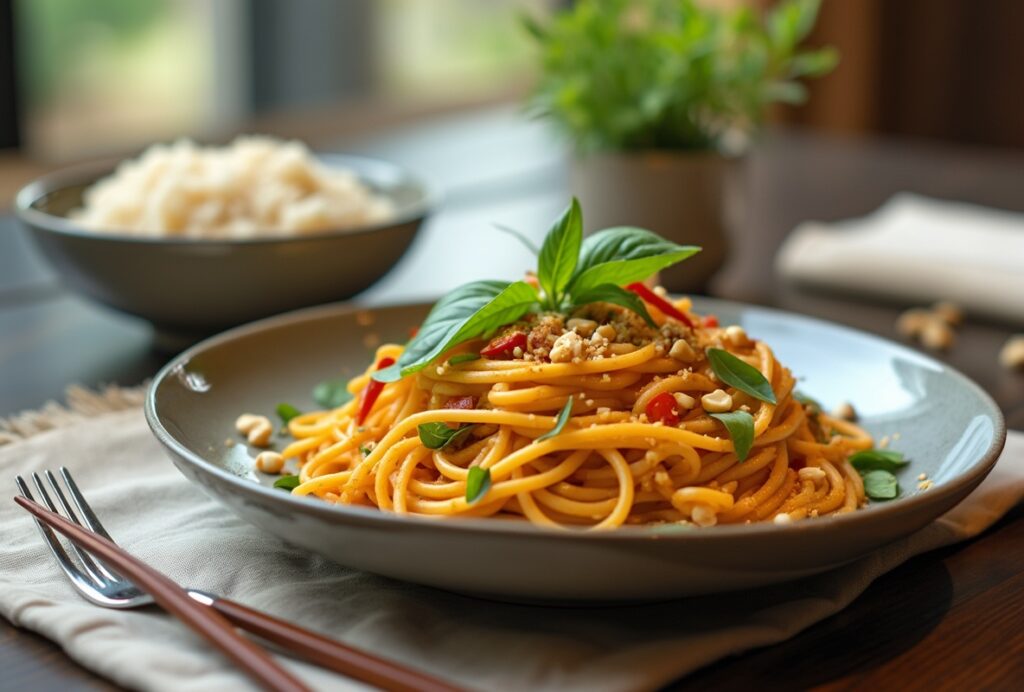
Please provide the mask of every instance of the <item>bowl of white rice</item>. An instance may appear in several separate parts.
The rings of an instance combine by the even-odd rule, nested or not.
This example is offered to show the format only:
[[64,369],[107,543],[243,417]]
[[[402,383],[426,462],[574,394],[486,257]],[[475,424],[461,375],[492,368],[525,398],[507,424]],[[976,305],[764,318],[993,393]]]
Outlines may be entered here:
[[421,179],[398,165],[362,157],[314,154],[301,143],[249,135],[222,147],[203,146],[187,141],[152,146],[136,158],[120,162],[80,166],[40,178],[19,191],[16,212],[36,244],[68,286],[105,305],[150,321],[161,332],[191,339],[282,311],[351,298],[379,280],[400,260],[435,204],[435,196]]

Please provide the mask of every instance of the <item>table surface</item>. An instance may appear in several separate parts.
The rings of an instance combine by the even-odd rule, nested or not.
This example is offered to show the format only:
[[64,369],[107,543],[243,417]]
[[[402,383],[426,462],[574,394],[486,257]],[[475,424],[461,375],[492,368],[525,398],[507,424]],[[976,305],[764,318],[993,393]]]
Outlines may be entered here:
[[[786,642],[737,656],[702,670],[673,686],[680,689],[752,686],[785,669],[788,687],[839,690],[871,684],[920,688],[961,684],[981,688],[1009,688],[1024,677],[1024,629],[1014,626],[1024,607],[1024,510],[1017,509],[980,538],[918,557],[879,579],[847,609]],[[747,211],[730,262],[710,286],[713,295],[815,315],[897,340],[894,323],[901,307],[801,290],[779,283],[770,260],[786,233],[804,219],[833,220],[867,214],[897,192],[908,191],[1024,212],[1024,155],[911,142],[831,138],[788,131],[767,136],[747,163]],[[514,277],[532,258],[510,238],[488,232],[494,221],[522,229],[543,229],[566,203],[567,181],[564,150],[541,125],[524,122],[510,110],[498,109],[421,124],[371,140],[333,143],[333,148],[379,156],[409,165],[434,179],[445,193],[445,205],[424,230],[421,239],[388,277],[359,298],[370,305],[424,299],[471,279],[494,276]],[[146,324],[96,307],[66,292],[9,218],[0,218],[0,416],[60,399],[67,384],[135,384],[152,375],[167,357],[154,352]],[[996,353],[1016,327],[968,319],[951,351],[939,357],[977,381],[999,403],[1011,428],[1024,430],[1024,374],[1007,372],[998,366]],[[68,687],[110,689],[110,685],[77,666],[49,641],[0,621],[0,669],[13,689],[55,690]],[[472,261],[437,272],[434,259],[455,240]]]

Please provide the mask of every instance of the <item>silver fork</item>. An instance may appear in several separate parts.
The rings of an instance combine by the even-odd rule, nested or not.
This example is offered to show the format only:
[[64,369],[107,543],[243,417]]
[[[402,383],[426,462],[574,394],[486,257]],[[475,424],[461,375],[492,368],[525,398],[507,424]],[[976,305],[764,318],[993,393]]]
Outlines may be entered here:
[[[202,591],[185,588],[186,593],[194,600],[215,609],[235,625],[272,642],[314,663],[378,687],[400,691],[458,692],[459,688],[433,676],[347,645],[232,601]],[[125,609],[146,606],[156,602],[152,597],[116,571],[69,540],[67,550],[51,528],[37,519],[35,523],[62,570],[77,590],[89,601],[103,607]],[[87,502],[67,469],[62,466],[59,471],[72,501],[69,501],[55,475],[48,470],[43,473],[65,516],[72,521],[114,542]],[[32,473],[32,482],[46,507],[53,512],[61,514],[38,473]],[[16,482],[19,491],[26,499],[35,501],[27,483],[18,475]]]
[[[61,569],[81,595],[94,604],[107,608],[128,609],[141,607],[153,604],[154,600],[150,595],[69,540],[67,550],[58,539],[54,531],[39,520],[35,520],[36,525]],[[43,472],[64,514],[69,519],[114,542],[80,491],[69,471],[64,467],[60,467],[59,471],[73,502],[69,502],[55,475],[49,469]],[[32,473],[32,481],[46,508],[61,514],[37,473]],[[191,589],[185,589],[191,598],[205,605],[212,605],[217,598],[211,594]],[[26,482],[19,475],[15,481],[21,494],[28,499],[34,500]]]

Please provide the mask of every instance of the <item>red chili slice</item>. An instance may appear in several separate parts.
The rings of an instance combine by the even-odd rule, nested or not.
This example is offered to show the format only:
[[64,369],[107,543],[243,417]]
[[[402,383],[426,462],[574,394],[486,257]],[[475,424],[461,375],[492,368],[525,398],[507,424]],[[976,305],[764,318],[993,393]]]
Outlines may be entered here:
[[677,403],[674,397],[669,392],[663,392],[654,397],[647,405],[645,411],[649,422],[653,423],[660,422],[667,426],[674,426],[678,424],[680,420],[677,410]]
[[702,326],[711,328],[719,326],[719,322],[716,315],[710,314],[703,317],[702,322]]
[[643,283],[637,282],[626,286],[627,289],[637,294],[646,302],[654,306],[664,314],[681,322],[687,326],[693,328],[693,322],[687,316],[668,301],[659,296],[648,288]]
[[[362,425],[380,394],[386,383],[371,379],[360,394],[360,402],[356,421],[357,425]],[[388,357],[384,357],[377,363],[376,370],[381,370],[395,364],[395,359]]]
[[511,358],[516,347],[525,349],[527,345],[527,333],[517,331],[492,339],[480,352],[481,356],[492,359],[506,359]]

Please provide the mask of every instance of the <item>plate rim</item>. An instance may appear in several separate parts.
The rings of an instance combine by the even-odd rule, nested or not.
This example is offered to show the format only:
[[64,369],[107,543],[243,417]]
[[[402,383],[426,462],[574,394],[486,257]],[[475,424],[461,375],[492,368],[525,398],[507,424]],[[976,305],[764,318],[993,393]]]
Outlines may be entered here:
[[195,453],[177,440],[161,422],[156,401],[157,388],[178,368],[205,350],[270,329],[306,321],[344,317],[362,311],[420,308],[427,309],[432,303],[400,302],[369,306],[358,302],[338,302],[291,311],[238,326],[203,340],[175,356],[162,367],[147,388],[144,407],[145,418],[152,433],[166,449],[201,473],[211,474],[243,494],[335,522],[365,522],[382,529],[428,529],[463,532],[480,535],[495,534],[531,538],[635,543],[654,540],[691,542],[749,538],[755,536],[794,536],[812,532],[839,530],[837,526],[887,520],[926,506],[940,504],[943,499],[977,486],[993,468],[1005,444],[1007,429],[1003,412],[989,394],[971,379],[955,368],[907,346],[861,330],[826,320],[775,308],[704,296],[693,296],[694,303],[758,312],[771,317],[798,321],[812,327],[824,327],[874,342],[924,362],[949,375],[974,392],[993,414],[995,426],[992,442],[970,469],[940,486],[935,486],[926,492],[878,504],[869,512],[856,511],[778,526],[770,522],[716,526],[705,530],[689,527],[667,530],[650,527],[623,526],[611,531],[574,531],[536,526],[528,522],[501,521],[472,518],[449,520],[400,515],[375,509],[327,503],[313,498],[292,495],[231,473]]

